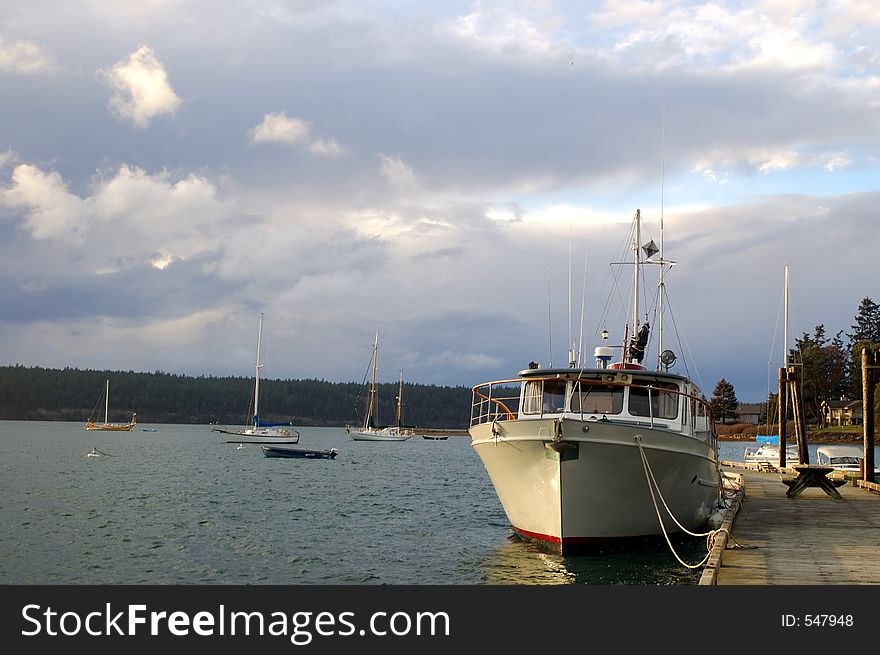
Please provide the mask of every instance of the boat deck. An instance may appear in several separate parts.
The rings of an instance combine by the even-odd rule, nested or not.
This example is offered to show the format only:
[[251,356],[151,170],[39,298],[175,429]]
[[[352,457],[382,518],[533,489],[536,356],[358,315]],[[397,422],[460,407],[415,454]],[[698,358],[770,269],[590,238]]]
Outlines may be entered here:
[[743,475],[746,491],[733,520],[732,537],[716,562],[709,562],[699,584],[737,585],[880,584],[880,501],[880,486],[872,485],[870,489],[846,484],[837,488],[843,499],[835,500],[818,487],[807,488],[795,498],[788,498],[782,479],[792,477],[792,473],[762,472],[744,467],[724,466],[724,472]]

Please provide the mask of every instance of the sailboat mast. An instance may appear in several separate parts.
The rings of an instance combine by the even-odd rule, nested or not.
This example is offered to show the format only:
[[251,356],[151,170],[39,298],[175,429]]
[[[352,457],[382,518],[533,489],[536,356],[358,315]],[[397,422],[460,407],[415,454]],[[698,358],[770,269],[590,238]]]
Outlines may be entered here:
[[371,419],[377,411],[378,399],[376,395],[377,363],[378,355],[378,338],[379,334],[377,330],[375,337],[373,352],[373,363],[371,376],[370,395],[369,407],[365,421],[364,430],[370,428],[372,423]]
[[634,253],[633,264],[634,268],[633,279],[633,304],[632,327],[632,335],[635,336],[638,331],[639,293],[639,271],[640,267],[639,246],[641,241],[640,232],[640,210],[637,208],[635,216],[635,235],[632,247]]
[[403,370],[401,369],[400,373],[400,377],[397,408],[397,416],[396,418],[398,427],[401,427],[402,405],[403,376]]
[[789,349],[788,345],[789,341],[789,267],[786,263],[784,269],[785,275],[784,298],[784,313],[785,317],[784,328],[784,339],[783,356],[784,368],[788,371],[789,359]]
[[259,421],[258,411],[259,391],[259,371],[262,366],[260,362],[260,357],[261,341],[263,325],[263,318],[264,314],[261,311],[260,317],[256,355],[255,372],[254,412],[253,417],[254,426],[256,427]]
[[105,388],[105,422],[104,420],[105,426],[108,422],[109,402],[109,380],[107,378]]

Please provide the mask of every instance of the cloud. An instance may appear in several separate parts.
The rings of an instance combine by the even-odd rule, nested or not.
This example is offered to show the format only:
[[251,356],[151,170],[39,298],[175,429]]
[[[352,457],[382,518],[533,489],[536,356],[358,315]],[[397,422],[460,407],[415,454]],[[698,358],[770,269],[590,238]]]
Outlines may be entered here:
[[51,239],[70,240],[80,245],[85,239],[85,233],[91,221],[92,212],[88,203],[69,192],[65,183],[57,172],[46,173],[33,165],[24,164],[14,167],[10,185],[0,191],[0,204],[10,208],[24,211],[24,223],[35,239]]
[[291,146],[298,146],[302,147],[314,155],[321,157],[337,157],[346,154],[347,150],[332,138],[313,138],[309,122],[301,118],[289,116],[284,112],[278,112],[265,114],[261,123],[249,130],[250,144],[275,143]]
[[163,115],[173,115],[180,104],[180,99],[171,86],[164,66],[156,57],[150,47],[142,46],[125,60],[115,63],[109,72],[100,71],[113,91],[109,104],[111,111],[121,119],[131,121],[139,127],[147,127],[154,118]]
[[413,190],[419,188],[419,180],[412,168],[401,159],[383,154],[379,154],[380,166],[380,171],[382,175],[393,187],[403,190]]
[[261,123],[250,130],[251,142],[255,144],[262,143],[271,143],[294,144],[307,142],[310,135],[310,126],[306,121],[295,117],[289,117],[283,112],[265,114]]
[[55,59],[50,55],[43,52],[39,45],[29,41],[22,41],[8,42],[0,37],[0,71],[7,71],[25,75],[54,73],[58,68]]
[[150,174],[139,168],[123,165],[112,175],[95,179],[89,195],[81,197],[71,192],[60,174],[54,171],[46,172],[31,163],[15,166],[9,186],[0,189],[0,205],[21,213],[23,225],[34,239],[74,243],[98,254],[90,258],[93,263],[119,262],[120,254],[136,259],[139,252],[152,261],[169,263],[174,260],[189,257],[204,247],[203,226],[223,219],[233,210],[218,199],[216,187],[207,179],[193,175],[175,179],[165,172]]

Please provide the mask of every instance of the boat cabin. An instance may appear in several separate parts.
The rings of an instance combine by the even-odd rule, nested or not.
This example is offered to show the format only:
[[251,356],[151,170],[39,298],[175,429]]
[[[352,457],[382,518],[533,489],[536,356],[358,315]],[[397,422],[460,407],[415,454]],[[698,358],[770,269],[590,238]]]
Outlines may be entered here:
[[698,397],[698,390],[687,379],[675,374],[638,369],[543,369],[531,368],[519,373],[521,379],[516,419],[563,417],[592,421],[606,421],[644,424],[678,430],[688,426],[696,432],[709,432],[711,419],[707,404]]

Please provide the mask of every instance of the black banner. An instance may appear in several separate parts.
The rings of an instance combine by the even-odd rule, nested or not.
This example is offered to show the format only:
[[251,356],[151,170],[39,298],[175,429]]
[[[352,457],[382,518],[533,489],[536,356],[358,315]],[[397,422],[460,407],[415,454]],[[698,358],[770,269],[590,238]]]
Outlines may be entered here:
[[257,648],[259,652],[347,652],[363,648],[381,648],[383,653],[449,653],[449,648],[509,649],[513,652],[565,648],[588,650],[611,644],[628,652],[635,648],[710,648],[742,639],[743,645],[760,643],[763,653],[770,647],[876,647],[878,630],[875,615],[880,588],[868,586],[736,587],[691,586],[655,587],[623,586],[10,586],[0,587],[2,643],[14,652],[59,652],[72,648],[88,648],[89,653],[116,653],[133,646],[161,649],[165,652],[192,652],[193,647]]

